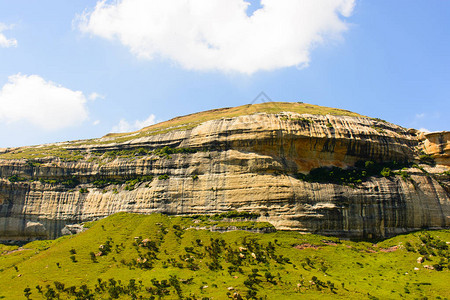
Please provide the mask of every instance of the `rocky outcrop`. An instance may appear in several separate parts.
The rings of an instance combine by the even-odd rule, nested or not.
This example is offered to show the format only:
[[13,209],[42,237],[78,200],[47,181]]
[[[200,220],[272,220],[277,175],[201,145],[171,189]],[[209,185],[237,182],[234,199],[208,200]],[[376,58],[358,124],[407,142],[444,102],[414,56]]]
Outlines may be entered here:
[[[52,156],[36,159],[0,159],[0,240],[26,240],[36,238],[56,238],[65,226],[97,219],[121,211],[144,213],[159,212],[176,215],[221,213],[231,210],[248,211],[261,214],[259,220],[271,222],[278,229],[285,229],[355,238],[385,237],[423,228],[445,228],[450,226],[450,197],[445,187],[448,183],[448,160],[438,160],[438,166],[423,168],[408,168],[403,175],[374,176],[354,185],[309,182],[298,179],[297,173],[306,174],[315,168],[329,166],[350,168],[359,160],[377,162],[400,161],[419,162],[420,147],[434,155],[442,155],[441,146],[435,147],[426,143],[436,143],[434,135],[425,135],[425,140],[420,140],[417,133],[383,121],[361,117],[302,115],[287,112],[275,114],[263,113],[208,121],[187,130],[168,130],[164,133],[142,136],[122,142],[110,137],[84,143],[64,144],[64,148],[82,157],[72,161]],[[104,154],[113,151],[143,148],[150,150],[165,147],[192,149],[184,153],[153,153],[125,155],[115,152],[114,156]],[[60,183],[69,178],[76,178],[77,182],[69,187]],[[444,152],[448,154],[448,138],[445,133]],[[109,184],[93,184],[102,179]],[[9,180],[12,175],[20,180]]]
[[422,138],[424,151],[429,154],[432,155],[437,164],[449,166],[450,164],[450,131],[444,131],[442,132],[436,132],[424,133]]

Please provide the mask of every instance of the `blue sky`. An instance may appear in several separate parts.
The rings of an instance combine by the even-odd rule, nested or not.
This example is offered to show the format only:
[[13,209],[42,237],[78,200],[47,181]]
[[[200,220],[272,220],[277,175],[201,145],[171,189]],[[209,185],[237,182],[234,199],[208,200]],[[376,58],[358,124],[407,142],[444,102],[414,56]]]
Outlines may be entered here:
[[[30,1],[22,0],[0,0],[0,148],[99,137],[111,131],[133,130],[151,123],[203,110],[248,104],[263,90],[273,101],[298,101],[346,109],[373,117],[378,117],[405,127],[421,128],[433,131],[450,129],[450,1],[442,0],[375,0],[276,0],[251,1],[237,0],[195,0],[190,8],[186,10],[179,0],[150,0],[125,0],[97,5],[97,1],[77,0]],[[153,21],[164,17],[170,26]],[[252,2],[246,11],[245,2]],[[191,32],[197,34],[190,40]]]

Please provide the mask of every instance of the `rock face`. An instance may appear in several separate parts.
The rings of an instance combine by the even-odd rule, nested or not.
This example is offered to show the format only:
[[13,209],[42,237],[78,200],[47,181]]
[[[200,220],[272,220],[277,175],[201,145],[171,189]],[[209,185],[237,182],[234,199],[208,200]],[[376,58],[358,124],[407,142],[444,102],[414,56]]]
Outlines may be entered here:
[[425,133],[423,139],[422,137],[423,143],[423,147],[426,153],[432,154],[435,160],[438,164],[449,166],[450,164],[450,131],[444,131],[442,132],[437,132]]
[[[450,226],[450,201],[448,187],[448,133],[426,135],[420,139],[416,133],[383,121],[362,117],[306,115],[286,112],[274,114],[262,113],[208,121],[189,129],[168,131],[163,133],[139,137],[121,142],[107,136],[93,143],[59,144],[67,151],[82,156],[72,162],[53,156],[36,159],[0,159],[0,240],[28,240],[38,238],[54,238],[61,235],[61,230],[67,225],[93,220],[118,212],[152,213],[157,212],[177,215],[222,213],[231,210],[248,211],[261,214],[259,220],[271,222],[277,228],[354,238],[386,237],[423,228],[446,228]],[[403,175],[373,176],[354,185],[312,182],[297,179],[298,172],[305,174],[318,167],[333,166],[344,168],[353,167],[358,160],[378,162],[397,161],[419,162],[420,148],[433,155],[438,154],[447,158],[437,160],[438,165],[406,169]],[[144,148],[150,150],[165,147],[186,148],[197,151],[161,155],[156,153],[122,155],[117,151]],[[80,181],[70,187],[64,186],[61,181],[72,177]],[[135,178],[135,182],[117,184],[113,180],[129,180]],[[109,180],[109,184],[94,185],[95,180]],[[113,150],[117,155],[107,157]]]

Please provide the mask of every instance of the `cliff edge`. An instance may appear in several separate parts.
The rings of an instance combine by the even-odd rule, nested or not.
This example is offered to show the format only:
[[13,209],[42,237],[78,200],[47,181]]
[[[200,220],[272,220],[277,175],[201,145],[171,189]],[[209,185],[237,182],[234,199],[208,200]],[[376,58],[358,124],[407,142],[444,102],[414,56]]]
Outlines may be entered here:
[[26,147],[2,149],[0,153],[0,240],[27,240],[39,238],[55,238],[68,231],[68,225],[97,219],[122,211],[148,214],[155,212],[177,215],[224,213],[231,210],[246,211],[261,215],[258,220],[271,222],[276,228],[353,238],[381,238],[425,228],[448,228],[450,224],[450,197],[449,132],[425,133],[347,111],[299,103],[266,103],[204,112],[177,118],[129,134],[111,134],[98,139]]

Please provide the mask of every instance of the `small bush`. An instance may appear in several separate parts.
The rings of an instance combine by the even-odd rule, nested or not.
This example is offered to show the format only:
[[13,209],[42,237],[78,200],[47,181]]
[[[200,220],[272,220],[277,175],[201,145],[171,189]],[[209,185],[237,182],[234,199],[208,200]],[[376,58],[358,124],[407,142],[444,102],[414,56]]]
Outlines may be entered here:
[[408,181],[406,180],[410,179],[410,175],[405,171],[400,171],[401,178],[405,181]]
[[60,291],[64,290],[65,284],[62,283],[57,281],[54,281],[55,288],[59,291]]
[[435,165],[435,161],[433,157],[431,155],[425,154],[423,154],[419,156],[419,159],[421,163],[426,164],[433,166]]
[[409,241],[408,240],[405,244],[405,249],[409,252],[415,252],[415,249]]
[[73,177],[62,181],[61,184],[68,188],[72,188],[76,187],[80,183],[78,179],[75,177]]
[[24,289],[24,296],[28,299],[30,299],[30,295],[32,294],[31,291],[32,290],[28,287]]
[[168,174],[165,174],[158,176],[158,179],[161,180],[165,180],[169,179],[169,175]]
[[18,182],[26,181],[27,179],[23,177],[21,177],[17,175],[13,175],[9,177],[8,178],[8,179],[11,183]]
[[89,193],[89,190],[86,188],[80,188],[79,191],[79,193],[83,194],[88,193]]
[[390,177],[392,174],[392,172],[390,168],[386,167],[380,172],[381,177],[382,176],[385,177]]
[[92,261],[92,262],[97,263],[98,262],[96,256],[94,252],[90,252],[90,257]]

